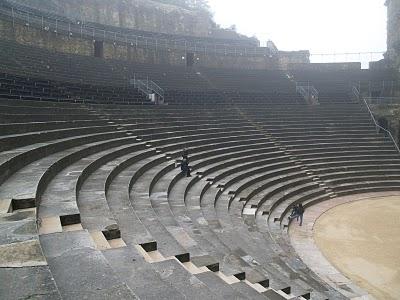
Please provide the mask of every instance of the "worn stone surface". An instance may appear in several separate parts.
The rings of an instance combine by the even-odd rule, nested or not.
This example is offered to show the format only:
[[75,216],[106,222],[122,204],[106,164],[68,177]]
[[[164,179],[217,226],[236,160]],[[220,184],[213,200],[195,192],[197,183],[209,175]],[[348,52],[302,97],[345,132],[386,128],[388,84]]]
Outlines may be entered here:
[[64,299],[75,299],[79,298],[92,299],[108,299],[112,296],[118,299],[135,299],[135,295],[116,275],[100,251],[95,250],[89,234],[85,231],[77,231],[75,232],[59,233],[41,236],[40,239],[46,256],[53,275],[61,294]]
[[267,298],[256,291],[256,290],[252,288],[244,282],[238,282],[231,285],[232,289],[233,288],[237,291],[245,295],[250,299],[259,300],[264,300]]
[[153,265],[156,270],[160,275],[163,280],[172,284],[177,288],[186,296],[192,299],[211,299],[215,298],[214,294],[210,291],[206,285],[195,276],[190,274],[175,260],[169,260],[161,262],[155,263]]
[[18,211],[11,214],[6,214],[0,215],[0,245],[4,245],[12,243],[21,242],[34,239],[37,237],[37,231],[35,215],[35,209],[31,209],[23,211]]
[[56,300],[61,299],[60,295],[57,290],[55,283],[47,266],[39,266],[41,267],[21,268],[0,268],[0,298],[3,300],[26,299],[41,299]]
[[38,240],[28,240],[30,241],[18,242],[0,246],[0,267],[30,267],[35,266],[48,265],[42,253],[40,245]]
[[118,249],[113,249],[103,252],[103,254],[113,268],[124,280],[129,287],[134,290],[138,297],[142,299],[184,299],[184,296],[175,288],[170,284],[162,280],[161,277],[152,267],[137,251],[134,247],[128,247]]

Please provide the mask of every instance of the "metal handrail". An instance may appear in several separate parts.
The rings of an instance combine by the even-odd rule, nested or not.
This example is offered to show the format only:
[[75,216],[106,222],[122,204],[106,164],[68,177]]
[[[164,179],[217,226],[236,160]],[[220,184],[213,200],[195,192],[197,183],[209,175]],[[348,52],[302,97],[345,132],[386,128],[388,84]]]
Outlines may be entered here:
[[177,50],[181,50],[198,53],[213,53],[226,55],[245,56],[269,56],[273,55],[268,47],[249,46],[233,46],[226,44],[199,42],[192,42],[182,39],[162,39],[137,35],[133,33],[129,34],[99,29],[85,25],[83,22],[68,22],[64,20],[60,20],[54,17],[39,15],[25,11],[19,8],[11,8],[5,7],[0,5],[0,15],[9,18],[12,23],[19,22],[26,26],[31,26],[47,32],[52,32],[69,36],[78,36],[81,38],[96,40],[97,39],[111,41],[115,43],[121,43],[137,47],[142,47],[154,49]]
[[305,83],[301,82],[295,82],[296,84],[296,92],[300,94],[305,100],[310,102],[313,104],[318,104],[319,93],[317,89],[312,85],[310,85],[310,82]]
[[390,131],[386,129],[380,125],[379,125],[374,116],[365,98],[362,98],[363,101],[368,110],[369,113],[376,127],[378,133],[380,128],[380,130],[382,130],[387,133],[392,140],[396,148],[400,155],[400,151],[399,147],[396,142],[393,136]]
[[305,98],[309,96],[308,95],[307,91],[306,91],[304,86],[296,86],[296,92],[300,94]]
[[360,91],[358,87],[356,86],[352,86],[352,92],[354,97],[359,101],[360,101]]
[[370,104],[400,104],[400,97],[365,97],[364,99]]
[[317,99],[319,97],[319,93],[317,89],[313,86],[309,87],[311,88],[312,95],[314,95]]
[[149,80],[149,87],[154,91],[160,96],[164,97],[164,91],[158,84],[151,80],[150,82]]
[[148,96],[155,93],[156,94],[163,100],[164,98],[164,90],[158,85],[153,81],[148,79],[137,79],[135,75],[133,82],[134,87],[138,89],[144,93]]

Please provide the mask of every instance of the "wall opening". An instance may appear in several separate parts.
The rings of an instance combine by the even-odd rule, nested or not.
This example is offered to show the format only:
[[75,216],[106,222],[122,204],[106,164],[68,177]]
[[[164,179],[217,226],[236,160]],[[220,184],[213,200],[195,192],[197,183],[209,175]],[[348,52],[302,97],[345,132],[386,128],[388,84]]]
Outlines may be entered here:
[[188,67],[192,67],[194,64],[194,53],[190,52],[187,52],[186,57],[186,66]]
[[100,58],[104,58],[104,42],[102,41],[95,41],[94,44],[94,56]]

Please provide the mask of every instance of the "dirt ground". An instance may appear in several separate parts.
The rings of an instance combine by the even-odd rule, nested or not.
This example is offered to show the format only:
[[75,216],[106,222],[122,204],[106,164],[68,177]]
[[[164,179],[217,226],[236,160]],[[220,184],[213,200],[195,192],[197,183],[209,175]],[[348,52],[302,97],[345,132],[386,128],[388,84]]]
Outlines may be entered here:
[[339,270],[352,281],[378,299],[400,299],[400,196],[391,196],[393,197],[376,198],[369,200],[358,201],[337,206],[324,213],[316,222],[313,229],[315,242],[326,258]]

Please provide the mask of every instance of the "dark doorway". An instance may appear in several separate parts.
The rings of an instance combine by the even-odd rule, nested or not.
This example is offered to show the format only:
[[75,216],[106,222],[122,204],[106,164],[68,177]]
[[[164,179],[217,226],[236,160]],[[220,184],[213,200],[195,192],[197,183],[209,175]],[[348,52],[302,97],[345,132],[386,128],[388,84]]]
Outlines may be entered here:
[[381,97],[381,91],[377,90],[373,91],[371,91],[371,97]]
[[194,53],[190,52],[187,52],[186,57],[186,66],[188,67],[192,67],[194,64]]
[[94,56],[96,57],[103,58],[104,56],[104,45],[103,41],[95,41],[94,44]]

